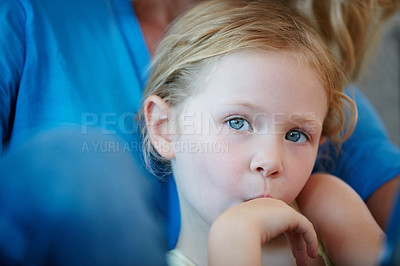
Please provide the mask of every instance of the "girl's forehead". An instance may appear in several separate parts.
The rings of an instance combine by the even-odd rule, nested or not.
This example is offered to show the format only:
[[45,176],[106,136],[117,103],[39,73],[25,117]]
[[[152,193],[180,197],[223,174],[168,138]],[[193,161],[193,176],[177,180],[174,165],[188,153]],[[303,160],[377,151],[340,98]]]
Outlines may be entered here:
[[[281,82],[285,80],[292,81],[298,81],[315,83],[319,83],[324,90],[323,83],[318,71],[300,54],[277,50],[247,50],[227,54],[210,60],[206,63],[199,73],[200,81],[204,83],[217,82],[221,86],[226,85],[234,86],[241,85],[245,87],[249,82],[258,81]],[[300,86],[298,89],[302,89]]]
[[211,63],[206,65],[199,75],[198,81],[200,85],[196,94],[188,99],[188,104],[193,104],[198,103],[205,106],[214,105],[226,105],[236,103],[249,106],[252,105],[260,106],[261,109],[266,110],[266,105],[274,106],[276,110],[307,111],[312,111],[316,108],[318,112],[324,112],[326,108],[327,98],[325,89],[316,71],[296,58],[284,52],[278,52],[250,51],[228,54]]
[[276,49],[250,49],[244,50],[245,49],[231,52],[218,56],[211,58],[204,59],[203,65],[199,73],[200,75],[212,77],[213,72],[214,73],[222,67],[229,68],[235,68],[235,66],[245,63],[247,67],[255,68],[262,65],[265,65],[265,61],[270,61],[270,65],[274,65],[281,64],[285,62],[290,61],[290,65],[297,65],[303,68],[314,68],[312,62],[311,64],[312,59],[304,53],[293,51],[282,50]]

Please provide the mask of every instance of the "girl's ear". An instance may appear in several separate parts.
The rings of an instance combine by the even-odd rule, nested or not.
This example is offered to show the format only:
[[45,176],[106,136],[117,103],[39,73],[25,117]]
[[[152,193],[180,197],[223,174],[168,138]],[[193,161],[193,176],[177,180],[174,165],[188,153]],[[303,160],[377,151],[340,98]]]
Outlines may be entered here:
[[151,143],[161,156],[169,160],[174,158],[173,141],[171,132],[168,132],[168,121],[170,113],[170,109],[166,102],[158,96],[154,95],[150,95],[145,101],[144,106],[144,113],[147,130]]

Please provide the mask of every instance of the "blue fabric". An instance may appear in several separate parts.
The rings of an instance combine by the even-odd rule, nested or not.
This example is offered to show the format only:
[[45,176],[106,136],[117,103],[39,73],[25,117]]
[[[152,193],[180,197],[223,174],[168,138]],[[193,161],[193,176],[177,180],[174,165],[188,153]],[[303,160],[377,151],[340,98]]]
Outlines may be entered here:
[[150,58],[130,1],[124,0],[3,0],[0,5],[0,92],[1,102],[0,117],[2,145],[12,145],[36,128],[45,128],[68,124],[82,124],[82,132],[87,133],[92,126],[101,127],[104,132],[117,133],[129,142],[138,142],[135,137],[136,127],[132,119],[140,104],[142,89],[147,78],[146,68]]
[[0,265],[165,265],[164,255],[167,250],[167,243],[163,226],[164,222],[157,214],[152,203],[150,187],[144,173],[133,161],[133,157],[121,149],[106,152],[101,149],[82,149],[86,143],[113,144],[115,148],[124,146],[124,142],[117,138],[94,131],[88,134],[81,134],[80,127],[72,128],[59,128],[40,132],[6,154],[0,162]]
[[387,229],[387,236],[381,257],[380,266],[387,266],[400,265],[400,226],[399,228],[400,220],[400,189],[397,193],[397,198],[393,208],[392,214]]
[[[29,178],[28,173],[32,172],[32,178],[36,177],[34,163],[25,166],[21,162],[34,159],[34,155],[54,154],[58,160],[69,159],[68,168],[64,169],[62,164],[56,164],[48,157],[49,167],[56,178],[64,179],[75,164],[79,165],[78,178],[71,178],[70,184],[80,185],[78,180],[86,181],[93,167],[108,165],[102,158],[103,153],[128,152],[139,169],[142,167],[139,140],[133,117],[139,107],[143,88],[147,77],[147,69],[150,57],[130,0],[1,0],[0,5],[0,151],[3,157],[0,161],[3,165],[0,171],[0,187],[14,178],[18,179],[20,175],[15,175],[13,167],[26,167],[23,176]],[[60,151],[52,151],[50,146],[43,148],[39,145],[32,146],[35,150],[29,154],[27,149],[8,159],[29,137],[37,133],[44,132],[53,128],[78,128],[82,138],[96,134],[104,137],[117,135],[125,141],[116,151],[114,142],[109,142],[114,147],[105,147],[98,141],[88,139],[85,146],[80,147],[80,152],[91,151],[94,163],[80,164],[81,160],[79,156],[62,158],[69,155]],[[2,243],[12,249],[0,250],[0,255],[8,255],[19,260],[24,253],[27,235],[12,226],[21,223],[30,223],[26,216],[17,218],[8,212],[11,208],[6,208],[9,218],[5,213],[0,223],[0,227],[11,236]],[[166,194],[166,185],[153,176],[140,173],[150,180],[158,221],[157,225],[162,226],[166,224],[164,220],[168,206]],[[59,207],[57,197],[36,194],[31,197],[21,197],[21,201],[17,201],[12,195],[19,195],[18,189],[3,195],[2,202],[20,204],[23,200],[44,202],[48,199],[55,200],[54,205]],[[34,192],[53,188],[49,174],[46,178],[40,179],[29,188]],[[88,208],[77,203],[85,196],[78,191],[71,190],[70,198],[76,202],[77,218]],[[91,218],[101,216],[101,199],[88,206],[94,208]],[[123,182],[125,173],[120,172],[111,178],[117,183]],[[146,228],[134,228],[142,231],[137,237],[145,237]],[[27,214],[35,213],[25,205],[21,205]],[[49,236],[42,235],[44,241],[56,241]],[[32,226],[40,224],[37,219],[31,219]],[[72,226],[75,220],[66,221],[65,226]],[[97,183],[93,185],[94,191],[101,189]],[[132,203],[131,209],[127,207],[121,209],[131,211],[136,205]],[[137,219],[142,219],[140,210],[137,214]],[[41,233],[40,228],[35,227],[36,233]],[[115,198],[121,195],[114,190]],[[135,174],[129,177],[135,180]],[[40,245],[36,241],[31,245]],[[106,223],[98,225],[105,227]],[[142,257],[150,255],[143,253]],[[12,167],[7,167],[12,162]],[[56,166],[59,170],[57,175]],[[134,193],[135,189],[129,190]]]
[[391,142],[385,129],[383,123],[372,105],[359,89],[353,86],[352,91],[346,90],[350,97],[354,97],[358,110],[358,120],[353,134],[343,143],[342,147],[338,150],[328,141],[320,148],[314,172],[326,172],[339,177],[355,189],[360,196],[365,200],[378,188],[383,184],[400,174],[400,152],[399,148]]

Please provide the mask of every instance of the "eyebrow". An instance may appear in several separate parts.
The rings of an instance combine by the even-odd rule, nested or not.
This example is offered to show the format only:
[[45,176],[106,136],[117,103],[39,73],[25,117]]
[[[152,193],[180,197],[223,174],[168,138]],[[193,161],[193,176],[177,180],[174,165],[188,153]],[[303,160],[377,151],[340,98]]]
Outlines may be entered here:
[[262,110],[263,108],[264,107],[255,104],[251,102],[245,102],[239,101],[241,102],[224,103],[222,103],[222,105],[229,106],[239,106],[244,107],[249,109]]
[[[306,115],[299,112],[298,112],[291,114],[291,116],[296,118],[293,120],[292,118],[291,122],[295,123],[293,124],[304,125],[311,122],[311,123],[315,123],[316,127],[322,129],[323,127],[323,123],[322,123],[318,120],[317,119],[316,113],[306,113]],[[324,118],[323,122],[325,120]]]

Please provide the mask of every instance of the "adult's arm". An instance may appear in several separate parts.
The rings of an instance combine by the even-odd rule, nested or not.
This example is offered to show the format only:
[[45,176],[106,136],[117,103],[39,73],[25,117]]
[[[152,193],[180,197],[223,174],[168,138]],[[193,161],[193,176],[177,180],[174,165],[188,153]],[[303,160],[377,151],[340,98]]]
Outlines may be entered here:
[[395,202],[398,191],[399,193],[400,179],[400,173],[397,177],[387,182],[381,186],[367,199],[366,203],[373,216],[382,229],[386,230],[390,219],[392,214],[393,206]]
[[384,240],[385,235],[372,216],[365,204],[355,191],[345,183],[336,177],[325,174],[316,174],[311,176],[306,185],[297,198],[297,202],[303,214],[313,223],[314,227],[324,246],[328,256],[334,265],[377,265]]
[[25,13],[19,1],[11,0],[4,0],[0,2],[0,139],[0,156],[4,148],[4,145],[7,141],[11,133],[13,122],[14,112],[19,83],[23,71],[24,63],[25,49],[24,45],[25,39]]

